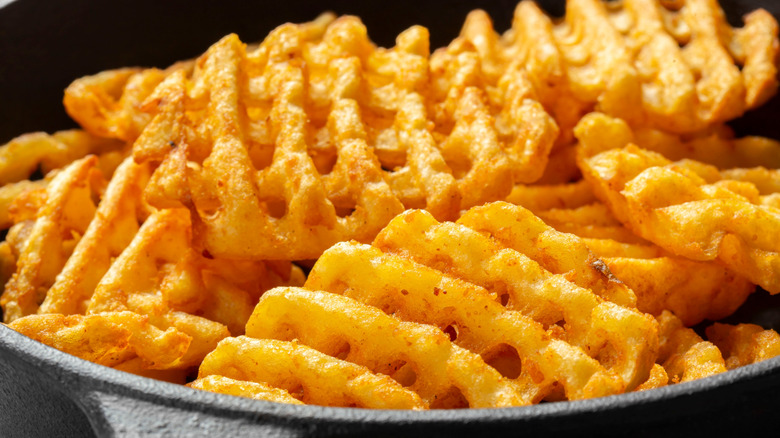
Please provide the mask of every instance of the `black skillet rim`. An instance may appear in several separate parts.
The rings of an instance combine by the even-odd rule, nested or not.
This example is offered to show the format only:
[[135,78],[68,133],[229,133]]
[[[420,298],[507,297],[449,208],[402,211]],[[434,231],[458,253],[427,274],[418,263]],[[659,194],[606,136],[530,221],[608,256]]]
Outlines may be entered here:
[[[68,388],[68,391],[118,393],[129,399],[144,400],[158,405],[175,406],[183,410],[206,411],[219,417],[235,417],[254,418],[260,413],[281,420],[290,419],[349,424],[354,423],[390,423],[414,425],[451,423],[455,419],[464,422],[497,422],[535,420],[542,418],[550,419],[589,414],[597,414],[615,408],[627,408],[668,402],[675,399],[764,379],[780,372],[780,357],[774,358],[701,379],[645,391],[628,393],[587,400],[555,402],[512,408],[467,409],[416,411],[324,407],[309,405],[287,405],[196,390],[184,386],[130,374],[84,360],[35,341],[3,325],[0,329],[0,352],[9,353],[66,386],[74,384],[80,388]],[[80,402],[77,396],[73,401]]]

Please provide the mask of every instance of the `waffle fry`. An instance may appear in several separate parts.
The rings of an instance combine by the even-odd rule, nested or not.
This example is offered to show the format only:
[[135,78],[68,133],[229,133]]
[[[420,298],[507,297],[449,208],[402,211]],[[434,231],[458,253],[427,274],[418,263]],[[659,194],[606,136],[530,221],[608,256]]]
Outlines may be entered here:
[[8,229],[14,222],[11,217],[10,211],[12,203],[19,197],[30,192],[46,188],[47,180],[41,180],[35,181],[23,180],[15,183],[9,183],[0,187],[0,229]]
[[632,308],[636,306],[636,298],[635,293],[613,277],[603,263],[592,254],[580,239],[575,236],[558,232],[528,211],[522,208],[499,202],[486,206],[475,208],[461,216],[458,223],[476,231],[489,235],[505,246],[526,255],[551,273],[563,275],[578,286],[593,291],[596,295],[622,306]]
[[632,129],[624,120],[599,113],[593,113],[584,117],[578,125],[576,134],[580,142],[592,145],[603,143],[597,150],[601,151],[613,148],[617,148],[633,143],[644,149],[656,152],[673,161],[689,159],[715,166],[721,169],[732,169],[737,172],[742,168],[750,168],[760,166],[771,168],[780,167],[780,143],[769,138],[751,136],[735,139],[731,129],[722,124],[689,138],[649,128],[640,128]]
[[[637,309],[657,316],[664,310],[670,310],[688,326],[697,324],[705,319],[718,320],[733,313],[755,289],[755,285],[746,279],[715,263],[696,261],[673,256],[657,246],[645,241],[637,242],[635,236],[627,230],[615,219],[604,205],[596,203],[573,209],[552,209],[538,213],[539,217],[558,230],[571,232],[578,235],[606,234],[605,229],[611,229],[609,238],[587,238],[583,239],[588,248],[605,263],[613,275],[633,290],[637,297]],[[619,239],[627,235],[628,239]]]
[[[608,205],[616,217],[638,234],[672,253],[696,260],[715,260],[773,293],[780,292],[777,273],[780,269],[780,259],[776,254],[780,250],[775,239],[756,231],[760,229],[773,229],[780,226],[780,212],[776,208],[760,205],[757,188],[751,183],[724,180],[711,184],[689,169],[674,165],[660,155],[630,145],[623,149],[610,150],[582,160],[582,166],[587,180],[594,186],[597,196]],[[736,215],[744,219],[738,221],[730,220]],[[667,194],[660,197],[660,190]]]
[[780,355],[780,336],[775,330],[765,330],[756,324],[744,324],[732,325],[716,323],[706,328],[707,338],[722,351],[727,369],[732,369],[751,364]]
[[577,208],[597,201],[586,181],[581,180],[576,182],[568,184],[546,185],[516,185],[505,201],[525,208],[533,212],[538,212],[555,208]]
[[142,359],[146,368],[157,369],[165,369],[177,363],[189,348],[191,337],[173,328],[161,330],[150,323],[149,318],[130,312],[116,312],[97,315],[73,315],[67,316],[59,314],[43,315],[30,315],[16,320],[8,326],[27,336],[65,352],[102,365],[113,366],[135,357]]
[[702,339],[691,329],[684,327],[681,321],[670,312],[665,311],[657,317],[659,324],[659,346],[658,363],[662,364],[668,375],[671,383],[685,382],[721,373],[727,370],[720,350],[713,344]]
[[[518,378],[520,384],[525,385],[530,398],[536,403],[551,392],[553,383],[559,381],[570,399],[587,398],[611,392],[615,393],[622,390],[622,384],[595,361],[580,350],[547,335],[542,325],[517,311],[506,310],[491,293],[479,287],[445,275],[431,268],[425,267],[399,257],[384,255],[378,250],[365,245],[353,244],[337,244],[321,257],[307,279],[306,288],[343,294],[406,320],[434,325],[446,332],[457,333],[455,344],[481,354],[505,344],[514,348],[521,359],[526,359],[522,367],[524,371]],[[414,272],[414,282],[400,282],[404,273]],[[564,361],[568,370],[577,370],[574,374],[563,370]]]
[[[355,17],[342,17],[328,24],[316,38],[290,24],[277,29],[254,51],[249,53],[235,36],[226,37],[201,57],[189,79],[182,70],[168,76],[148,98],[145,107],[154,117],[133,147],[137,161],[162,160],[147,191],[151,204],[163,208],[186,205],[193,213],[197,241],[215,257],[263,259],[313,259],[334,242],[352,239],[368,243],[389,220],[406,208],[425,208],[441,219],[455,219],[460,210],[505,197],[515,182],[532,182],[541,176],[558,128],[534,97],[521,69],[508,70],[492,91],[472,81],[479,72],[468,60],[475,60],[472,50],[457,44],[428,61],[428,34],[424,28],[413,27],[399,35],[394,49],[378,49],[367,39],[365,27]],[[251,121],[246,128],[237,122],[246,116]],[[289,181],[290,173],[301,177]]]
[[89,156],[71,164],[56,176],[46,188],[47,198],[29,229],[17,257],[16,271],[5,287],[0,302],[4,311],[4,321],[8,323],[20,317],[36,313],[40,304],[44,300],[46,292],[54,282],[56,276],[61,270],[79,238],[86,230],[95,212],[90,185],[90,175],[97,161],[97,157]]
[[192,69],[191,61],[176,64],[165,70],[154,69],[125,68],[107,71],[77,79],[66,88],[63,103],[68,114],[86,130],[96,136],[119,139],[125,141],[134,141],[148,124],[151,118],[148,114],[140,110],[141,105],[160,82],[173,72],[181,70],[186,72]]
[[776,91],[777,23],[767,11],[759,10],[747,15],[742,28],[730,28],[717,2],[706,0],[687,1],[678,8],[667,8],[663,1],[651,0],[629,0],[618,5],[594,0],[568,0],[564,20],[554,24],[533,2],[521,1],[515,12],[512,28],[499,38],[479,12],[472,13],[462,31],[479,50],[481,56],[494,65],[517,63],[527,66],[531,81],[539,89],[540,100],[560,124],[564,144],[571,140],[571,130],[582,115],[593,109],[622,118],[636,126],[648,126],[678,133],[693,133],[738,116],[764,102]]
[[[388,375],[418,395],[432,408],[519,406],[529,404],[530,400],[524,399],[523,389],[488,365],[477,355],[452,344],[448,335],[432,326],[400,321],[376,309],[340,295],[291,288],[285,289],[278,288],[264,294],[247,325],[246,336],[290,341],[295,339],[300,343],[328,355],[366,367],[373,372]],[[465,406],[458,405],[464,400]]]
[[261,340],[243,336],[236,338],[228,338],[219,343],[216,349],[205,358],[200,368],[199,379],[214,375],[257,383],[264,383],[274,387],[283,389],[304,403],[331,406],[389,409],[422,409],[427,406],[415,393],[404,388],[389,377],[372,373],[363,367],[328,356],[296,343],[271,340]]
[[272,387],[266,384],[253,382],[241,381],[221,376],[211,375],[204,378],[198,379],[188,384],[190,388],[219,393],[281,403],[296,404],[304,404],[290,395],[290,393],[282,389]]
[[114,175],[92,219],[42,301],[37,313],[84,314],[93,292],[99,281],[108,270],[111,263],[129,244],[147,213],[141,198],[143,188],[149,175],[147,166],[135,164],[131,158],[127,158]]
[[[123,148],[124,143],[94,136],[79,130],[59,131],[52,135],[41,133],[25,134],[0,147],[0,185],[4,186],[9,183],[22,181],[29,178],[39,168],[44,175],[55,169],[60,169],[74,161],[90,154],[103,155],[109,156],[113,152],[118,152]],[[113,170],[108,166],[104,170]],[[110,176],[111,172],[106,172],[106,176]]]
[[[384,254],[376,249],[358,245],[336,245],[316,263],[306,283],[307,288],[342,293],[410,320],[434,324],[447,331],[455,327],[457,345],[482,353],[500,343],[506,343],[515,348],[526,369],[533,363],[546,378],[561,381],[568,398],[588,397],[587,392],[574,386],[581,383],[555,369],[555,363],[550,363],[548,353],[540,358],[535,351],[546,349],[574,356],[580,345],[595,356],[607,343],[614,356],[604,350],[601,358],[609,369],[621,374],[616,387],[633,387],[646,377],[652,362],[652,323],[642,323],[644,316],[613,304],[599,301],[593,294],[569,283],[561,276],[551,275],[525,256],[512,250],[498,250],[494,242],[466,228],[436,223],[430,215],[417,211],[406,213],[395,219],[378,237],[375,245],[389,252]],[[551,291],[557,288],[566,288],[574,301],[538,308],[529,305],[539,300],[548,286]],[[535,319],[542,320],[546,328],[562,319],[573,328],[557,335],[571,344],[547,341],[541,326]],[[625,343],[609,333],[629,321],[633,331],[638,329],[636,342]],[[571,314],[588,300],[594,305],[586,313],[595,319]],[[427,225],[432,227],[427,238],[436,243],[428,247],[417,236]],[[587,356],[582,357],[577,368],[592,369],[594,373],[605,373],[591,366]],[[415,281],[404,281],[400,272],[415,271]],[[507,309],[494,301],[506,301],[498,296],[498,292],[509,294]],[[493,260],[488,271],[483,271],[474,264]],[[451,238],[435,237],[435,232],[445,236],[459,235],[458,242],[445,243]],[[540,278],[526,285],[517,282],[529,275]],[[505,327],[498,336],[496,330],[505,324],[522,325],[524,329]],[[431,307],[440,309],[439,316],[418,310]],[[589,324],[601,327],[597,333],[587,334]],[[513,339],[510,334],[524,332],[523,339]],[[550,284],[544,288],[536,290],[532,284]],[[533,316],[533,320],[516,309],[523,309]],[[474,304],[446,304],[466,300]],[[352,272],[344,272],[347,266],[351,266]],[[375,286],[369,287],[367,282],[369,278]],[[429,290],[440,291],[431,296]],[[530,344],[539,346],[529,350]],[[521,373],[520,380],[528,377]],[[486,217],[490,215],[476,209]]]

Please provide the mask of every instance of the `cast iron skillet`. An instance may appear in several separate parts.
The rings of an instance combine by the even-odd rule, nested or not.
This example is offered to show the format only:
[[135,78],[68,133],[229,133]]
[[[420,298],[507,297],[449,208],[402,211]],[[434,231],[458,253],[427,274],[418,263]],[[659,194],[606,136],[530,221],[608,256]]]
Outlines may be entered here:
[[[469,436],[495,434],[553,433],[579,435],[700,435],[770,431],[775,421],[775,408],[780,388],[780,357],[713,377],[654,390],[575,402],[549,403],[523,408],[407,412],[283,405],[204,392],[143,378],[90,363],[35,342],[0,324],[0,436],[122,436],[153,435],[178,436]],[[336,0],[315,4],[304,1],[222,1],[78,0],[51,2],[40,0],[0,0],[0,144],[21,133],[41,130],[49,132],[74,126],[60,106],[62,91],[74,78],[109,68],[136,65],[164,67],[174,61],[196,56],[225,34],[236,31],[244,41],[259,41],[277,24],[310,20],[325,8],[362,17],[374,41],[383,46],[392,46],[395,34],[415,23],[430,28],[433,47],[444,45],[456,35],[467,12],[477,6],[489,11],[500,31],[508,27],[516,0],[494,0],[489,2],[400,0],[388,3]],[[730,322],[756,322],[767,328],[780,328],[780,301],[759,290]],[[780,100],[776,99],[761,110],[733,124],[739,132],[780,138]],[[780,17],[780,4],[773,1],[721,0],[731,20],[761,5]],[[541,1],[552,14],[563,14],[563,1]]]

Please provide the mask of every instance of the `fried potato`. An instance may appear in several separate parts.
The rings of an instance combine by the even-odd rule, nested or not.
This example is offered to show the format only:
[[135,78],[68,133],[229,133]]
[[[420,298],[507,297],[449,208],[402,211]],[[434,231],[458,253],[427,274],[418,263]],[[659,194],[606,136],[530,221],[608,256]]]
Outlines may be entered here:
[[755,285],[746,279],[715,263],[696,261],[673,256],[659,247],[645,241],[637,243],[636,238],[617,221],[603,204],[594,203],[574,209],[552,209],[538,213],[539,217],[558,230],[570,232],[579,236],[593,236],[595,228],[603,232],[607,227],[614,230],[609,238],[587,238],[583,239],[588,248],[605,263],[613,275],[633,290],[637,297],[636,306],[640,311],[658,315],[664,310],[670,310],[688,326],[695,325],[705,319],[716,320],[727,316],[734,312],[755,289]]
[[[635,386],[645,379],[654,359],[654,322],[638,312],[601,300],[591,292],[569,283],[563,276],[551,274],[527,257],[463,226],[437,222],[426,212],[410,211],[396,218],[378,236],[374,245],[385,253],[360,245],[337,245],[330,249],[314,266],[306,284],[306,288],[342,293],[408,320],[432,324],[456,333],[456,344],[483,354],[500,343],[506,343],[516,350],[526,371],[531,364],[543,374],[561,382],[569,399],[589,396],[576,387],[572,376],[557,371],[546,353],[540,358],[536,352],[543,348],[571,350],[567,356],[587,351],[604,362],[604,367],[622,376],[613,384],[623,388]],[[541,248],[554,245],[555,239],[567,239],[566,235],[556,233],[528,212],[508,204],[496,204],[473,209],[463,218],[471,217],[470,222],[480,225],[479,218],[499,230],[508,228],[502,222],[514,221],[518,225],[503,234],[516,233],[517,247],[531,246],[532,258],[546,259],[547,264],[556,265],[556,258],[540,256],[541,251],[532,240],[524,244],[520,228],[527,222],[532,227],[524,233],[549,236]],[[540,328],[551,328],[556,337],[570,344],[547,341]],[[504,324],[522,324],[525,328],[503,328],[500,337],[491,327],[498,328]],[[475,303],[467,310],[454,302],[464,300]],[[440,308],[440,316],[416,309]],[[571,262],[571,253],[568,249],[558,257]],[[512,338],[511,333],[525,333],[524,340]],[[406,281],[400,272],[417,272]],[[581,256],[589,257],[586,248],[580,243]],[[590,363],[583,357],[578,369]],[[568,291],[562,295],[552,292],[562,288]],[[610,288],[625,289],[622,284],[617,283]],[[607,344],[614,357],[606,350],[598,354]],[[528,377],[521,370],[520,381]],[[582,276],[583,283],[594,281]],[[538,388],[543,397],[546,389]],[[375,286],[368,286],[369,277]]]
[[658,363],[662,364],[668,375],[671,383],[685,382],[721,373],[727,370],[720,350],[713,344],[702,339],[691,329],[685,328],[680,320],[669,311],[665,311],[657,317],[659,324],[659,330],[660,348],[658,356]]
[[46,189],[46,200],[29,229],[17,257],[16,271],[5,287],[0,302],[4,309],[3,316],[6,323],[23,316],[35,313],[45,297],[45,293],[55,281],[55,277],[62,269],[75,245],[86,230],[95,212],[90,185],[90,175],[97,161],[96,156],[89,156],[74,162],[52,179]]
[[175,71],[189,72],[192,68],[192,62],[176,63],[166,70],[130,68],[105,71],[91,76],[86,76],[76,80],[66,88],[63,103],[68,114],[86,130],[96,136],[119,139],[125,141],[134,141],[150,121],[150,115],[140,110],[140,106],[162,80]]
[[221,339],[231,334],[243,334],[244,328],[260,295],[266,290],[276,286],[302,283],[300,270],[289,263],[235,262],[208,259],[192,247],[190,219],[187,211],[182,209],[159,210],[145,221],[131,242],[114,261],[96,286],[86,311],[91,314],[109,311],[129,310],[142,314],[156,317],[155,323],[174,325],[194,337],[192,360],[203,356]]
[[219,343],[216,349],[205,358],[199,369],[199,380],[215,374],[232,379],[261,383],[285,390],[304,403],[331,406],[389,409],[426,409],[426,405],[415,393],[405,388],[387,376],[372,373],[366,368],[328,356],[294,342],[285,342],[273,340],[261,340],[243,336],[236,338],[228,338]]
[[568,0],[564,19],[554,22],[530,1],[521,1],[516,8],[511,29],[499,38],[483,11],[471,12],[460,35],[475,46],[488,73],[488,79],[492,79],[508,64],[517,63],[525,66],[544,106],[558,122],[562,133],[559,145],[571,143],[571,130],[585,113],[594,110],[623,118],[634,126],[646,126],[678,133],[693,133],[738,116],[764,102],[777,88],[776,58],[778,53],[777,24],[769,12],[759,10],[745,16],[743,28],[731,28],[716,1],[692,0],[672,8],[658,0],[627,0],[619,4],[594,0]]
[[14,222],[11,217],[10,209],[15,199],[21,195],[34,191],[46,188],[47,180],[41,180],[35,181],[23,180],[14,183],[10,183],[0,186],[0,230],[9,228]]
[[732,131],[723,124],[689,138],[650,128],[640,128],[632,129],[624,120],[599,113],[593,113],[584,117],[577,126],[577,135],[581,143],[586,143],[592,146],[601,145],[588,153],[623,147],[629,143],[633,143],[644,149],[656,152],[673,161],[678,160],[689,159],[708,164],[724,169],[750,168],[760,166],[771,168],[780,168],[780,143],[769,138],[751,136],[735,139]]
[[541,324],[517,311],[508,310],[499,303],[495,293],[395,255],[386,255],[368,245],[339,243],[324,253],[312,270],[305,285],[307,289],[340,293],[409,321],[435,325],[446,332],[455,333],[455,344],[482,355],[505,344],[514,348],[523,363],[517,383],[526,386],[529,398],[536,402],[540,400],[552,390],[551,385],[556,381],[565,388],[567,398],[579,399],[623,391],[623,385],[617,376],[608,372],[580,349],[547,334]]
[[91,154],[101,155],[120,150],[125,144],[121,142],[100,138],[79,130],[59,131],[52,135],[41,133],[25,134],[0,147],[0,186],[27,179],[39,168],[44,175],[52,170],[62,168],[76,160]]
[[399,35],[394,49],[377,49],[368,39],[365,27],[354,17],[342,17],[330,23],[322,22],[323,32],[312,37],[302,26],[286,25],[275,29],[255,51],[248,51],[235,35],[224,38],[199,58],[190,77],[181,70],[166,77],[142,105],[153,118],[133,146],[136,161],[161,161],[147,190],[147,199],[158,208],[187,207],[193,213],[196,240],[215,257],[263,259],[313,259],[333,243],[351,239],[368,243],[389,220],[406,208],[425,208],[441,219],[455,219],[461,210],[507,196],[515,183],[536,181],[543,173],[557,130],[555,123],[536,100],[534,90],[519,67],[505,70],[493,89],[471,80],[482,73],[472,63],[478,58],[469,45],[457,43],[429,59],[428,31],[416,25]]
[[[780,292],[780,259],[778,241],[769,234],[757,231],[780,228],[780,210],[760,204],[756,187],[752,183],[726,180],[709,184],[689,167],[674,164],[660,155],[630,145],[622,149],[612,149],[581,160],[583,172],[599,198],[608,205],[617,218],[634,232],[674,254],[696,260],[715,260],[774,294]],[[739,216],[739,221],[731,220]]]
[[636,306],[636,298],[635,293],[613,277],[603,263],[589,251],[587,247],[577,236],[559,232],[545,223],[528,210],[502,202],[499,202],[473,209],[463,214],[458,221],[459,224],[488,235],[495,239],[502,245],[524,254],[550,273],[563,275],[578,286],[588,290],[605,299],[625,307],[632,308]]
[[[600,356],[605,367],[619,374],[628,388],[636,384],[636,375],[647,371],[642,367],[651,364],[653,352],[652,339],[654,331],[652,321],[644,320],[644,316],[599,300],[594,293],[568,282],[564,276],[551,275],[534,262],[517,252],[508,250],[475,231],[445,223],[439,224],[423,213],[411,211],[396,217],[377,237],[373,245],[387,253],[394,253],[491,290],[499,289],[503,293],[508,294],[506,308],[518,310],[545,325],[556,324],[564,326],[564,338],[570,343],[583,349],[594,357]],[[490,218],[492,213],[489,207],[472,212]],[[612,358],[608,352],[601,350],[607,343],[613,354]],[[457,242],[453,242],[451,236],[458,236]]]
[[131,312],[111,312],[95,315],[71,315],[67,316],[59,314],[41,315],[30,315],[14,320],[9,327],[31,338],[65,352],[102,365],[113,366],[135,357],[142,359],[145,368],[156,369],[165,369],[177,363],[187,350],[191,340],[189,336],[173,328],[161,330],[150,322],[150,318]]
[[93,218],[46,294],[37,313],[84,314],[97,284],[109,268],[114,259],[127,247],[137,231],[147,212],[141,198],[143,188],[149,176],[149,168],[145,165],[136,165],[129,156],[116,172],[96,210]]
[[[278,288],[264,293],[247,324],[246,336],[290,341],[294,339],[325,354],[366,367],[373,372],[387,375],[418,395],[432,408],[519,406],[529,404],[530,400],[524,398],[523,388],[500,374],[497,370],[486,364],[480,356],[452,344],[448,335],[433,326],[400,321],[374,308],[340,295],[293,288]],[[514,368],[520,368],[519,359]]]
[[543,185],[516,185],[505,201],[525,208],[535,213],[556,208],[575,208],[596,202],[596,198],[585,180],[580,180],[574,183]]
[[713,263],[694,261],[678,257],[663,257],[644,259],[621,257],[604,257],[603,259],[613,275],[628,285],[637,294],[637,309],[655,315],[659,314],[664,310],[671,310],[682,320],[685,326],[692,326],[706,319],[717,320],[730,315],[740,307],[751,293],[755,292],[755,285],[743,277]]
[[274,402],[278,403],[299,404],[304,404],[289,393],[283,389],[273,387],[264,383],[260,383],[236,380],[221,376],[215,375],[212,375],[196,380],[186,385],[194,389],[203,390],[218,393]]
[[721,350],[725,358],[725,364],[729,370],[761,361],[780,355],[780,336],[775,330],[765,330],[756,324],[742,324],[732,325],[716,323],[706,328],[707,338]]
[[634,391],[641,391],[663,387],[668,385],[669,381],[669,377],[662,365],[654,364],[650,371],[650,375],[646,381],[636,387]]

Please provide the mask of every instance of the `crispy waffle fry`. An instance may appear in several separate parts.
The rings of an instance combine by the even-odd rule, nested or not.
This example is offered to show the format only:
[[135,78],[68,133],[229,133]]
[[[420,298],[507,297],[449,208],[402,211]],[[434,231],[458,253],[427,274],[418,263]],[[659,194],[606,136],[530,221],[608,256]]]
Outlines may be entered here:
[[702,339],[691,329],[684,327],[681,321],[670,312],[665,311],[657,317],[659,324],[659,346],[658,363],[662,364],[668,375],[671,383],[685,382],[725,372],[726,368],[721,352],[715,345]]
[[212,375],[198,379],[188,384],[190,388],[225,394],[281,403],[296,404],[304,404],[292,396],[285,390],[273,387],[264,383],[241,381],[217,375]]
[[205,358],[199,369],[199,380],[215,374],[233,379],[267,384],[273,387],[284,389],[304,403],[331,406],[355,407],[389,409],[423,409],[428,406],[415,394],[387,376],[372,373],[366,368],[328,356],[294,342],[284,342],[266,339],[262,340],[242,336],[237,338],[228,338],[219,343],[216,349]]
[[140,357],[146,368],[157,369],[165,369],[177,363],[187,350],[191,340],[189,336],[173,328],[162,331],[149,322],[149,318],[130,312],[117,312],[95,315],[30,315],[16,320],[8,326],[27,336],[65,352],[102,365],[114,366],[134,357]]
[[123,147],[124,143],[96,137],[79,130],[71,130],[58,132],[52,135],[41,133],[25,134],[0,147],[0,185],[21,181],[27,179],[39,168],[44,175],[54,169],[62,168],[77,159],[82,158],[89,154],[101,155],[119,151]]
[[542,268],[554,274],[563,275],[578,286],[592,291],[597,295],[622,306],[632,308],[636,306],[636,297],[632,291],[611,275],[605,265],[592,254],[581,240],[575,236],[558,232],[526,209],[501,202],[475,208],[467,212],[459,219],[458,223],[472,229],[489,235],[506,247],[514,249],[540,264]]
[[368,242],[390,219],[408,207],[426,208],[440,219],[455,219],[460,210],[505,197],[515,182],[532,182],[541,176],[558,128],[538,102],[521,69],[507,70],[490,91],[472,80],[480,71],[472,65],[477,55],[458,43],[428,63],[428,31],[415,26],[399,35],[394,49],[378,49],[368,40],[364,26],[355,17],[343,17],[331,22],[317,38],[305,34],[300,26],[288,25],[278,28],[253,52],[248,52],[235,36],[226,37],[199,59],[190,78],[180,71],[167,77],[143,104],[155,117],[133,146],[136,161],[163,161],[149,185],[148,198],[153,205],[165,208],[184,205],[193,212],[196,240],[215,257],[263,259],[313,259],[334,242],[352,239]]
[[501,66],[516,62],[525,66],[545,108],[553,114],[562,131],[560,144],[571,142],[571,130],[583,114],[594,109],[622,118],[637,126],[649,126],[680,133],[696,132],[714,124],[734,118],[764,102],[777,89],[776,62],[778,49],[776,20],[767,12],[761,9],[746,16],[744,28],[730,28],[717,2],[709,0],[692,0],[676,7],[667,7],[664,2],[656,0],[627,0],[619,4],[590,0],[568,0],[564,19],[555,23],[530,1],[521,1],[515,11],[512,28],[499,39],[484,12],[474,11],[468,18],[461,35],[471,40],[490,72],[502,70]]
[[[183,210],[167,210],[155,214],[146,221],[129,245],[114,262],[97,285],[87,308],[89,315],[104,312],[130,311],[149,316],[154,324],[160,327],[174,327],[191,336],[193,340],[187,353],[181,360],[181,366],[197,365],[204,356],[215,347],[218,342],[230,334],[226,325],[184,312],[196,312],[207,298],[199,273],[192,264],[193,254],[188,244],[188,217]],[[235,306],[235,302],[225,304]]]
[[710,131],[706,131],[688,139],[683,136],[667,133],[656,129],[644,128],[631,129],[624,120],[599,113],[593,113],[584,117],[578,125],[576,134],[582,143],[593,145],[600,144],[598,151],[625,146],[629,143],[633,143],[644,149],[656,152],[671,160],[690,159],[715,166],[722,169],[749,168],[759,166],[770,168],[780,168],[780,145],[777,141],[761,137],[747,137],[735,139],[731,130],[724,125],[719,125]]
[[663,387],[668,385],[669,381],[669,377],[662,365],[654,364],[650,371],[650,375],[647,380],[635,388],[635,391],[641,391]]
[[15,183],[10,183],[0,186],[0,229],[8,229],[14,222],[11,217],[10,208],[15,199],[20,196],[29,192],[46,188],[47,180],[41,180],[35,181],[23,180]]
[[[635,385],[635,373],[644,374],[643,364],[651,362],[653,347],[645,344],[653,331],[652,325],[636,315],[598,300],[593,293],[567,282],[563,276],[555,276],[545,272],[540,266],[515,251],[503,251],[500,245],[474,231],[446,223],[438,224],[422,212],[407,212],[392,221],[375,240],[374,245],[387,253],[395,253],[491,290],[505,290],[508,295],[506,307],[519,310],[548,326],[556,323],[565,327],[564,339],[597,357],[606,340],[618,358],[602,358],[608,369],[621,375],[628,387]],[[489,206],[476,209],[472,214],[491,218],[492,212]],[[627,338],[637,335],[633,339],[619,339],[613,335],[619,331]],[[453,235],[459,235],[456,245],[450,240]],[[458,257],[461,252],[467,257]],[[483,263],[490,267],[481,267]],[[602,351],[606,357],[610,354]]]
[[[571,232],[577,235],[593,235],[596,227],[602,232],[608,227],[615,230],[609,238],[585,238],[584,243],[606,264],[613,275],[628,285],[637,295],[637,309],[657,316],[664,310],[670,310],[682,320],[686,326],[692,326],[705,319],[716,320],[727,316],[734,312],[756,288],[746,279],[715,263],[696,261],[673,256],[662,249],[646,241],[638,243],[632,233],[624,229],[603,204],[591,204],[574,209],[552,209],[538,213],[540,218],[558,230]],[[621,234],[630,238],[621,239]]]
[[69,85],[65,91],[63,103],[68,114],[86,130],[96,136],[131,141],[135,140],[150,120],[150,116],[139,109],[141,105],[159,83],[167,76],[176,71],[189,71],[193,67],[191,62],[176,63],[166,70],[153,69],[126,68],[106,71],[78,79]]
[[260,295],[266,290],[277,285],[302,283],[300,271],[288,263],[234,262],[207,259],[193,250],[190,241],[191,228],[187,211],[180,209],[156,211],[143,225],[129,245],[111,265],[96,287],[87,309],[92,314],[108,311],[129,310],[160,318],[160,324],[181,324],[192,327],[203,338],[194,338],[203,342],[198,354],[204,354],[226,334],[225,325],[233,334],[242,334],[246,323]]
[[[638,234],[672,253],[695,260],[715,260],[773,293],[780,292],[779,276],[780,262],[778,242],[769,235],[756,231],[762,229],[767,230],[780,228],[780,210],[760,204],[757,187],[749,182],[721,181],[710,184],[688,167],[676,166],[661,156],[630,145],[622,149],[613,149],[581,160],[582,170],[598,197],[608,205],[617,218]],[[739,222],[731,219],[736,216],[740,217]]]
[[[560,381],[569,398],[588,397],[587,392],[577,388],[572,376],[560,375],[546,352],[543,357],[537,356],[538,347],[558,351],[557,355],[568,349],[567,355],[575,357],[578,349],[551,340],[547,341],[538,323],[517,311],[505,309],[494,300],[502,300],[497,293],[509,294],[508,308],[524,309],[550,326],[562,319],[579,328],[556,334],[574,345],[579,344],[624,378],[618,387],[633,387],[646,377],[653,360],[653,324],[640,314],[607,302],[601,302],[590,292],[577,288],[562,277],[549,274],[523,255],[508,249],[496,251],[495,243],[477,233],[455,225],[439,224],[423,212],[408,212],[393,221],[377,238],[376,245],[391,253],[383,254],[375,249],[358,245],[337,245],[327,252],[314,267],[305,287],[346,294],[406,319],[434,324],[445,330],[456,331],[456,344],[483,354],[501,342],[513,347],[523,362],[520,380],[526,379],[530,364],[544,375]],[[569,312],[578,306],[562,304],[559,308],[546,306],[548,310],[531,308],[530,303],[540,299],[533,296],[544,292],[535,288],[533,284],[548,284],[551,291],[563,287],[580,300],[590,300],[602,310],[593,309],[591,324]],[[610,334],[622,320],[643,333],[634,342],[624,343]],[[459,242],[467,246],[454,251],[459,244],[446,242],[445,235],[459,235]],[[524,329],[505,327],[499,337],[491,327],[497,329],[505,324],[522,324]],[[415,281],[404,281],[400,272],[415,271]],[[422,314],[417,310],[430,307],[442,309],[439,316],[427,312]],[[432,227],[429,236],[422,240],[416,237],[427,225]],[[526,285],[517,282],[528,275],[540,278]],[[590,324],[603,327],[589,335],[584,327]],[[473,302],[473,306],[446,304],[464,299]],[[492,268],[478,268],[476,264],[492,260]],[[587,369],[588,360],[581,356],[578,368]],[[511,334],[525,333],[522,340],[512,338]],[[455,277],[486,286],[488,290]],[[348,265],[354,269],[350,272],[343,272]],[[373,287],[367,286],[369,277],[374,283]],[[406,258],[425,264],[418,265]]]
[[141,194],[149,175],[148,166],[135,164],[129,156],[118,170],[109,184],[92,220],[52,285],[46,293],[45,298],[38,309],[38,313],[84,314],[93,292],[99,281],[108,270],[111,263],[128,245],[137,231],[147,212],[141,200]]
[[538,212],[555,208],[574,208],[586,205],[597,201],[592,191],[585,180],[580,180],[573,183],[549,185],[516,185],[505,201],[525,208],[533,212]]
[[[484,362],[481,357],[451,343],[448,335],[432,326],[400,321],[376,309],[346,297],[334,294],[291,288],[284,289],[278,288],[264,294],[247,325],[247,336],[289,341],[294,339],[325,354],[366,367],[373,372],[388,375],[418,395],[432,408],[519,406],[529,404],[520,387]],[[466,401],[465,407],[458,404]]]
[[730,370],[774,357],[780,355],[780,336],[775,330],[765,330],[761,327],[753,324],[744,324],[732,325],[716,323],[706,328],[707,338],[721,350],[725,358],[726,367]]
[[10,281],[6,285],[0,300],[4,310],[4,322],[10,322],[20,317],[37,312],[39,305],[43,302],[46,292],[55,281],[55,277],[61,270],[75,245],[86,230],[95,212],[90,185],[90,175],[97,161],[96,157],[90,156],[74,162],[56,176],[46,188],[47,198],[29,229],[17,257],[17,268]]

